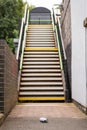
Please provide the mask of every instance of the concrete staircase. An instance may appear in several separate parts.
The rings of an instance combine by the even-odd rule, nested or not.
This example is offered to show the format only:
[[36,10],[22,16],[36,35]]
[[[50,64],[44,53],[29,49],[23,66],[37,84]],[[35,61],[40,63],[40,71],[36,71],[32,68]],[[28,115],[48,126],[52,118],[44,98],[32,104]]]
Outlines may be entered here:
[[60,64],[59,56],[58,52],[58,48],[55,47],[55,42],[53,30],[52,25],[29,25],[27,32],[26,43],[25,49],[24,51],[23,62],[21,78],[19,96],[19,101],[50,101],[63,101],[65,100],[64,93],[63,82],[61,69]]

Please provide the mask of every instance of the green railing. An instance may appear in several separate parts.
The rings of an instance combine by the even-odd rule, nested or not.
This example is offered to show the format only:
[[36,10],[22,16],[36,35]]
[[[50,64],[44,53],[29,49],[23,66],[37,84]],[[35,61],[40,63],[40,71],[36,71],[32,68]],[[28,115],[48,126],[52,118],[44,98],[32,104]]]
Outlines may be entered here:
[[55,31],[55,36],[58,48],[59,55],[61,68],[62,72],[64,76],[63,75],[65,83],[64,84],[65,94],[66,102],[71,102],[71,90],[69,80],[68,70],[67,65],[67,59],[65,50],[63,41],[61,28],[60,21],[60,16],[56,16],[54,13],[54,9],[53,12],[52,16],[53,18],[52,17],[53,21],[52,24],[53,22],[54,33]]
[[18,67],[19,71],[21,66],[22,67],[21,63],[22,64],[23,53],[24,49],[23,51],[25,44],[26,30],[27,28],[29,15],[29,11],[27,7],[27,3],[25,6],[25,9],[24,16],[21,21],[21,25],[19,37],[18,47],[17,51],[16,58],[18,62]]
[[25,8],[24,17],[22,18],[20,31],[19,40],[18,47],[17,51],[16,58],[18,62],[18,73],[19,71],[18,76],[18,90],[19,92],[20,80],[22,67],[23,57],[24,50],[26,41],[26,33],[28,25],[29,15],[29,11],[27,5],[25,5]]
[[28,26],[29,13],[29,9],[27,12],[27,14],[26,25],[25,25],[23,37],[22,46],[21,58],[20,63],[20,71],[22,69],[22,65],[23,59],[24,49],[26,41],[26,33]]
[[55,25],[55,27],[56,39],[57,40],[58,48],[59,56],[60,62],[61,70],[63,70],[62,58],[61,53],[59,41],[57,28]]

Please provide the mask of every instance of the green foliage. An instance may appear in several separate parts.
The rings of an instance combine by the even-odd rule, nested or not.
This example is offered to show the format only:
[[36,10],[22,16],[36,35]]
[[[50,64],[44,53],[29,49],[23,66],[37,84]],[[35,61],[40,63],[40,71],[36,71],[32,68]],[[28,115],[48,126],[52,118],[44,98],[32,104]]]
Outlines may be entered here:
[[14,54],[15,52],[15,48],[13,40],[13,38],[10,38],[6,37],[6,40],[9,45],[9,46],[11,49]]
[[18,30],[19,20],[22,18],[24,9],[24,4],[22,0],[0,0],[0,39],[5,39],[9,45],[12,49],[12,51],[14,47],[13,42],[13,38],[18,37]]

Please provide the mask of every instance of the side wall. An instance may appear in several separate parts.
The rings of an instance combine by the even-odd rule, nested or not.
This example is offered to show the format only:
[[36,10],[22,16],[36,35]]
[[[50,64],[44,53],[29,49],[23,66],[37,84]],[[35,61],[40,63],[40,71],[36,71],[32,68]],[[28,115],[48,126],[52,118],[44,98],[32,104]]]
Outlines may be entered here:
[[87,81],[87,74],[86,70],[87,66],[87,47],[87,28],[84,27],[83,24],[84,19],[87,17],[87,0],[63,0],[63,5],[62,16],[61,23],[63,38],[65,47],[68,60],[68,64],[69,76],[71,76],[72,95],[72,98],[79,107],[85,112],[87,111],[87,85],[86,87]]
[[67,57],[68,71],[69,77],[69,81],[71,85],[71,13],[70,0],[63,0],[62,5],[63,3],[63,8],[62,12],[61,23],[62,33],[64,44]]
[[15,57],[9,48],[5,41],[1,40],[0,41],[0,111],[4,113],[5,114],[7,114],[12,108],[15,104],[17,100],[17,74],[18,76],[17,67],[17,62]]
[[85,107],[87,106],[86,98],[87,98],[86,96],[87,92],[86,87],[86,65],[85,67],[86,63],[86,59],[85,54],[86,54],[85,49],[85,28],[83,26],[83,22],[86,16],[85,9],[87,8],[86,1],[87,0],[71,0],[71,10],[72,26],[72,98],[76,101],[78,102]]

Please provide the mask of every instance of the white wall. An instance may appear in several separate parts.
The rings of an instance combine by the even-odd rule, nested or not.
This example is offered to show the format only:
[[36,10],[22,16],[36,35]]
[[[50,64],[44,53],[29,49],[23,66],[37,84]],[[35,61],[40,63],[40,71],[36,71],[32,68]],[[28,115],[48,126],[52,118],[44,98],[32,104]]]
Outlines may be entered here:
[[[86,58],[86,108],[87,106],[87,28],[85,28],[85,44],[86,48],[85,46]],[[87,18],[87,0],[85,0],[85,15]]]
[[72,26],[71,24],[72,28],[72,98],[81,104],[85,106],[87,105],[87,97],[86,93],[87,95],[86,82],[86,54],[85,50],[87,51],[85,48],[86,48],[86,44],[87,44],[85,41],[85,28],[83,26],[83,22],[86,16],[87,0],[71,0],[71,20]]

